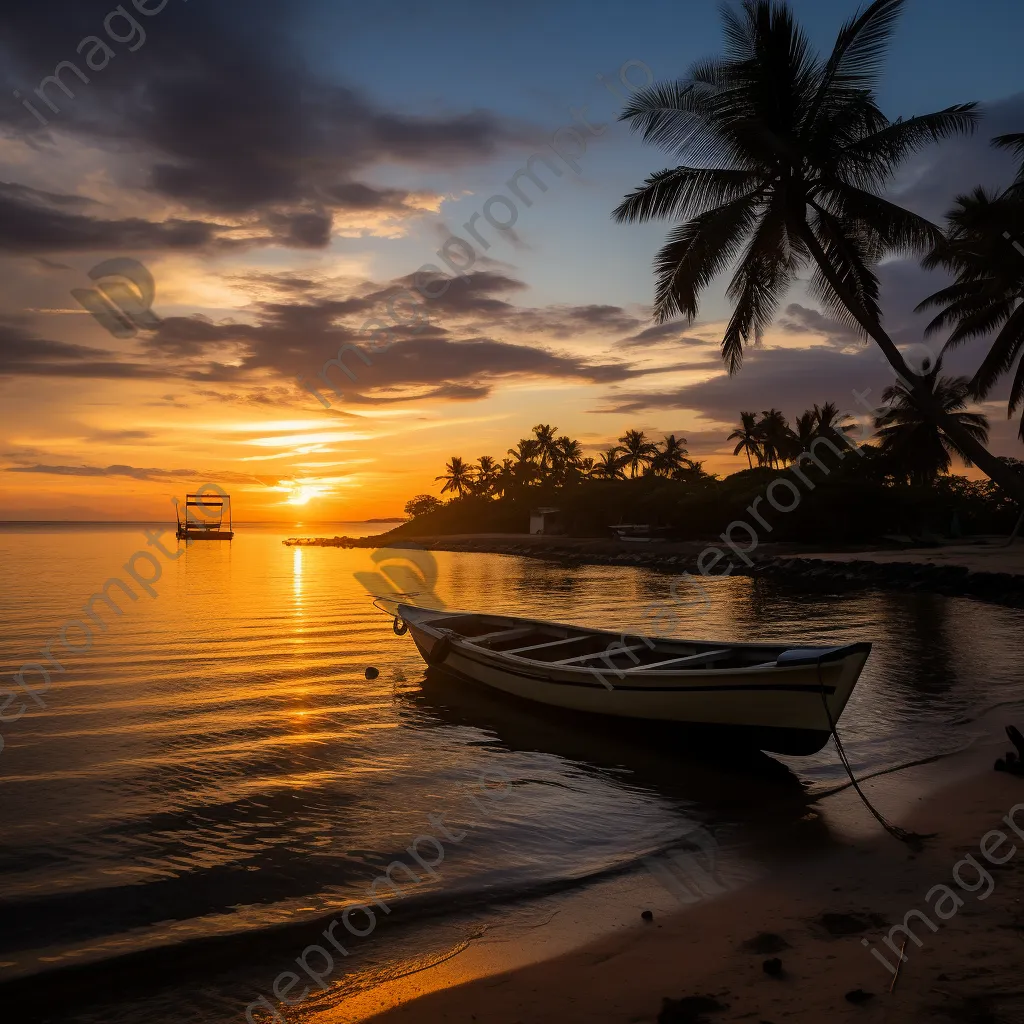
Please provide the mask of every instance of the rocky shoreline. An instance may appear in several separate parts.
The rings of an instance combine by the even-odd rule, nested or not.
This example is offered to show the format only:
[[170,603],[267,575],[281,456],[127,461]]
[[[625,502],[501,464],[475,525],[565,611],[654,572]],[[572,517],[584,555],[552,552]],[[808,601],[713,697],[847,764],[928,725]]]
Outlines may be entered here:
[[[826,557],[803,557],[796,545],[764,545],[776,549],[770,553],[751,553],[751,566],[734,557],[732,575],[771,578],[808,587],[848,590],[879,588],[922,591],[951,596],[969,597],[1012,607],[1024,607],[1024,574],[972,570],[967,565],[927,563],[930,548],[920,549],[920,560],[880,560],[851,552],[833,560]],[[428,537],[387,541],[385,546],[392,548],[415,548],[428,550],[508,554],[552,560],[567,564],[632,565],[669,573],[700,575],[696,560],[710,545],[704,542],[633,545],[597,539],[522,536],[514,538],[507,536]],[[293,539],[284,542],[304,546],[359,547],[380,548],[382,538],[325,538]],[[717,568],[728,564],[722,559]]]

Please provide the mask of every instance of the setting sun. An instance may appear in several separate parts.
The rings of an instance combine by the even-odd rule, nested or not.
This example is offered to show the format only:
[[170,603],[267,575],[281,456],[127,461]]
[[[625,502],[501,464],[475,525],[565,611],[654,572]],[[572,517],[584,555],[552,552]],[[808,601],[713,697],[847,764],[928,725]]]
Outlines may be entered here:
[[309,484],[296,485],[290,496],[286,499],[286,503],[299,506],[306,505],[312,499],[320,496],[325,493],[325,488],[319,485]]

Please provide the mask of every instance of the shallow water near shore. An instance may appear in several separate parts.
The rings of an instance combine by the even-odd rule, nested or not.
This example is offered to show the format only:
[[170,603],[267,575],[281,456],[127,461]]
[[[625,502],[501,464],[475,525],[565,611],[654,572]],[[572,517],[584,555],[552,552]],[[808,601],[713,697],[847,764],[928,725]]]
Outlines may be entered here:
[[[632,631],[727,640],[872,641],[876,646],[839,728],[855,770],[867,774],[965,748],[993,707],[1020,700],[1024,612],[969,600],[903,592],[830,593],[744,577],[707,580],[707,604],[662,572],[618,566],[568,566],[518,556],[349,549],[285,547],[287,537],[335,529],[239,526],[235,541],[175,549],[172,532],[164,535],[168,556],[149,546],[140,526],[0,528],[0,671],[9,679],[69,623],[112,576],[130,583],[137,593],[86,640],[77,626],[65,633],[80,654],[53,644],[52,685],[20,720],[0,722],[0,981],[49,977],[38,989],[39,1019],[166,1022],[242,1020],[245,1006],[272,985],[338,912],[364,901],[367,885],[420,835],[440,835],[429,815],[463,838],[445,843],[444,859],[393,903],[374,935],[347,943],[350,953],[331,976],[349,994],[468,949],[503,916],[527,929],[544,926],[546,906],[564,894],[629,884],[652,861],[665,861],[701,827],[714,837],[727,884],[793,850],[825,849],[835,840],[809,804],[846,780],[832,746],[811,758],[709,759],[652,739],[642,728],[577,725],[426,674],[409,636],[397,637],[369,594],[429,590],[443,604]],[[152,597],[124,569],[140,548],[153,554],[160,576],[144,558],[134,565],[152,579]],[[654,883],[651,897],[672,906],[673,894]],[[644,611],[654,603],[663,609],[656,628]],[[334,989],[314,1000],[319,1006],[340,998]]]

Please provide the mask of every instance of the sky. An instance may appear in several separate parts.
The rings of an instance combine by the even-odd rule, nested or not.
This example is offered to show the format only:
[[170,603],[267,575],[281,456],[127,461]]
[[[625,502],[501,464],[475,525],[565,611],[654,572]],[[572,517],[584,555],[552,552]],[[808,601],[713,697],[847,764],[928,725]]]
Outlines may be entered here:
[[[435,481],[452,455],[501,457],[537,423],[552,423],[595,456],[629,428],[686,436],[690,454],[721,475],[746,466],[725,441],[744,409],[780,408],[792,419],[817,401],[858,411],[852,391],[878,396],[893,377],[878,352],[821,312],[799,281],[781,305],[777,322],[732,378],[724,370],[718,349],[729,312],[722,279],[708,289],[697,322],[653,325],[651,262],[671,224],[614,224],[610,213],[626,194],[673,159],[638,139],[616,118],[632,88],[683,75],[692,62],[721,51],[721,18],[714,0],[498,4],[464,0],[369,5],[325,0],[139,0],[116,7],[87,0],[55,0],[41,5],[10,5],[0,16],[0,467],[0,519],[167,519],[174,498],[210,481],[231,492],[237,519],[327,522],[399,515],[412,495],[439,492]],[[958,191],[1010,182],[1014,162],[988,145],[992,135],[1024,129],[1023,6],[1016,0],[948,0],[908,0],[878,97],[889,117],[910,116],[968,100],[980,101],[986,118],[976,136],[933,146],[909,161],[892,187],[892,198],[939,222]],[[925,319],[913,307],[945,282],[911,261],[891,260],[880,267],[887,329],[908,355],[919,354]],[[841,0],[794,0],[792,5],[816,46],[826,50],[857,5]],[[986,402],[995,452],[1022,456],[1001,388]],[[979,344],[950,354],[948,372],[971,374],[983,355]],[[409,302],[408,286],[430,281],[438,297]],[[38,86],[64,62],[59,86]],[[533,156],[537,183],[517,174]],[[114,319],[118,304],[136,318]]]

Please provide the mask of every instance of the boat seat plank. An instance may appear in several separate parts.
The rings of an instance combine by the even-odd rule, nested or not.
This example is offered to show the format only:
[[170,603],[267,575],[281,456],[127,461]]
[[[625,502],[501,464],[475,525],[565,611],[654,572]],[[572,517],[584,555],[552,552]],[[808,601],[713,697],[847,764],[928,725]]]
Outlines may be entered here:
[[629,672],[641,672],[655,669],[720,659],[733,653],[731,649],[720,649],[716,650],[704,651],[693,655],[677,657],[654,663],[635,667]]
[[512,639],[518,636],[525,636],[532,632],[532,627],[523,627],[510,627],[500,630],[480,635],[469,637],[465,637],[466,641],[474,644],[483,641],[487,641],[501,639]]
[[512,655],[517,655],[529,651],[534,651],[587,640],[591,638],[589,634],[574,636],[519,648],[515,648],[507,650],[501,653]]
[[552,662],[550,664],[557,666],[569,666],[577,664],[581,664],[586,661],[599,658],[612,658],[619,654],[641,650],[649,649],[645,644],[623,647],[610,647],[601,651]]

